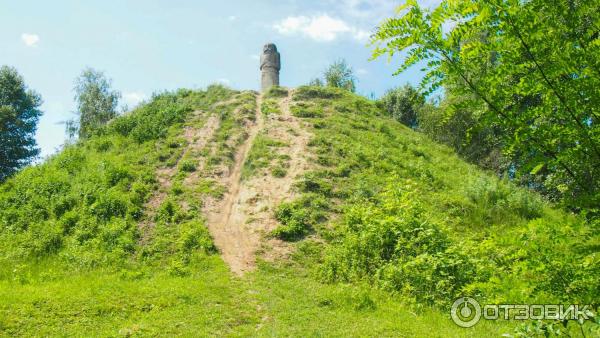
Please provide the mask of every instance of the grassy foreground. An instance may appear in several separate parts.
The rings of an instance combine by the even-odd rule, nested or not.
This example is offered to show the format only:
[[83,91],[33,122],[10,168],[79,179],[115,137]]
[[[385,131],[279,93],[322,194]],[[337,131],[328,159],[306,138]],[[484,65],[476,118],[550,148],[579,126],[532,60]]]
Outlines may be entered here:
[[341,336],[462,337],[497,336],[512,330],[510,325],[482,322],[471,329],[460,328],[451,321],[448,314],[402,303],[386,293],[359,285],[319,283],[301,269],[290,267],[275,267],[264,264],[255,272],[241,279],[233,278],[218,256],[197,256],[190,265],[191,275],[177,276],[157,270],[146,269],[112,272],[99,270],[71,275],[67,272],[50,277],[44,273],[33,275],[29,281],[0,281],[0,332],[5,336],[152,336],[161,335],[208,336]]

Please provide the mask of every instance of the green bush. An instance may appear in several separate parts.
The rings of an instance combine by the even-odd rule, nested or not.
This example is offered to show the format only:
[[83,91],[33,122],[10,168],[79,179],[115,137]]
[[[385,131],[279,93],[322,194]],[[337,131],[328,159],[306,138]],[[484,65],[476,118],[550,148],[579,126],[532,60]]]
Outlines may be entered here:
[[272,232],[273,236],[286,241],[296,241],[302,238],[314,230],[317,225],[324,222],[327,218],[326,212],[329,208],[326,200],[321,196],[317,194],[306,194],[303,197],[292,202],[283,203],[277,207],[275,214],[275,218],[282,224]]
[[188,255],[197,250],[207,253],[213,253],[217,251],[213,243],[207,228],[205,225],[196,221],[191,221],[179,225],[179,233],[177,243],[179,253],[180,252]]
[[105,193],[106,194],[101,194],[98,198],[90,208],[91,213],[96,216],[99,220],[103,221],[107,221],[113,218],[123,218],[127,214],[128,208],[128,204],[126,200],[122,195],[112,190]]
[[507,182],[485,176],[481,176],[471,184],[465,186],[465,194],[476,206],[476,210],[484,212],[487,219],[492,221],[503,222],[509,213],[514,214],[526,219],[533,219],[542,215],[544,204],[540,197],[522,189],[512,186]]
[[271,171],[272,175],[275,177],[281,178],[286,176],[287,174],[287,173],[286,169],[280,166],[275,166]]
[[321,272],[325,279],[351,281],[365,278],[376,282],[383,288],[399,292],[421,303],[434,304],[443,304],[456,298],[464,286],[476,279],[474,263],[467,256],[454,246],[443,228],[424,219],[420,205],[415,195],[396,187],[389,186],[380,196],[381,200],[377,203],[362,202],[355,205],[346,212],[341,245],[329,251]]
[[180,164],[180,170],[184,172],[192,172],[196,171],[196,165],[193,161],[189,160],[183,160]]

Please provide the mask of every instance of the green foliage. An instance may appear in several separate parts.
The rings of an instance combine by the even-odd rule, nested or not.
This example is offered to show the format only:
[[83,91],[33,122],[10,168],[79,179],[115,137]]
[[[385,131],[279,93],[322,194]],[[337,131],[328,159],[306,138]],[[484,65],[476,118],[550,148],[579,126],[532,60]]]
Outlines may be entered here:
[[378,45],[373,53],[374,57],[401,54],[406,56],[396,74],[418,63],[426,64],[422,86],[430,93],[443,85],[448,89],[471,100],[473,107],[485,106],[482,115],[477,120],[486,128],[494,128],[501,141],[501,149],[510,160],[510,170],[528,185],[535,187],[552,197],[561,199],[567,206],[592,218],[596,216],[600,202],[600,133],[598,128],[600,75],[600,46],[597,42],[600,7],[595,1],[551,2],[540,0],[522,2],[496,0],[492,1],[443,1],[431,10],[424,9],[415,1],[409,1],[399,9],[400,16],[383,21],[374,35],[373,42]]
[[324,80],[317,78],[310,81],[308,85],[315,87],[321,87],[325,84],[327,87],[340,88],[354,93],[356,89],[356,78],[352,69],[343,58],[331,63],[323,73]]
[[[107,125],[98,129],[88,138],[66,148],[61,152],[40,165],[26,169],[5,182],[0,188],[0,272],[33,259],[41,261],[55,259],[71,269],[87,269],[99,266],[118,268],[134,257],[138,257],[153,261],[168,260],[170,256],[187,257],[194,252],[213,253],[212,242],[203,224],[189,221],[195,211],[183,210],[170,198],[158,209],[155,232],[151,234],[140,233],[139,224],[144,219],[145,205],[151,192],[156,189],[155,168],[161,165],[160,156],[155,155],[158,149],[169,149],[169,156],[180,157],[180,146],[175,137],[183,133],[183,123],[193,109],[208,109],[217,102],[234,93],[224,87],[214,86],[204,91],[181,91],[156,95],[147,103],[127,114],[114,119]],[[179,166],[184,173],[196,167],[190,160],[183,160]],[[185,189],[180,186],[178,195],[176,183],[172,189],[175,196],[184,195]]]
[[337,88],[322,87],[314,86],[301,86],[297,88],[293,98],[297,101],[302,101],[311,99],[315,98],[326,99],[336,99],[341,97],[346,94],[341,90]]
[[180,164],[180,170],[184,172],[192,172],[196,171],[196,164],[191,160],[182,160]]
[[[501,176],[507,176],[514,172],[511,166],[510,160],[503,152],[504,143],[501,135],[502,131],[494,125],[485,125],[483,114],[486,108],[474,104],[471,98],[465,95],[457,96],[452,91],[448,91],[438,107],[428,103],[418,111],[418,119],[419,123],[418,130],[426,134],[431,138],[452,148],[465,159],[485,169],[490,170]],[[535,187],[540,185],[527,184],[527,180],[519,180],[526,185]]]
[[0,183],[23,167],[31,162],[39,153],[34,137],[38,121],[42,113],[39,109],[42,102],[41,97],[35,92],[27,88],[23,79],[13,67],[1,66],[0,72]]
[[330,252],[325,262],[322,273],[327,280],[375,279],[384,288],[400,292],[420,303],[433,304],[447,304],[459,296],[464,286],[476,279],[476,268],[474,262],[453,243],[442,226],[427,221],[415,193],[402,191],[392,179],[390,185],[377,197],[378,201],[364,201],[356,203],[345,213],[343,243]]
[[542,216],[543,212],[543,203],[541,198],[526,191],[521,189],[517,189],[506,182],[483,176],[470,185],[465,188],[465,195],[474,203],[479,204],[477,209],[485,213],[490,216],[481,215],[485,220],[500,219],[491,215],[503,215],[508,210],[513,213],[524,219],[533,219]]
[[287,146],[284,142],[267,137],[265,134],[258,134],[255,139],[242,169],[242,178],[246,179],[259,173],[261,169],[268,167],[276,157],[277,148]]
[[187,115],[192,109],[187,99],[193,92],[182,90],[176,93],[168,93],[154,94],[150,102],[137,108],[131,113],[125,115],[113,121],[99,132],[111,133],[115,132],[121,135],[130,137],[137,143],[141,143],[165,137],[168,129],[164,127],[178,123],[182,123]]
[[327,202],[321,194],[317,193],[310,193],[297,200],[279,205],[275,213],[275,218],[282,224],[272,232],[273,236],[286,241],[295,241],[302,238],[311,232],[327,219],[326,213],[329,209]]
[[[460,160],[452,151],[380,114],[374,103],[350,94],[334,100],[323,100],[317,95],[301,100],[295,95],[294,101],[305,105],[318,104],[324,111],[333,112],[320,118],[307,120],[312,122],[314,137],[309,144],[319,169],[308,173],[297,185],[301,197],[278,210],[284,232],[295,240],[312,232],[326,241],[323,256],[316,254],[319,274],[326,281],[339,281],[372,284],[418,303],[446,307],[458,296],[468,294],[493,303],[509,302],[526,303],[546,302],[593,303],[600,291],[592,280],[600,275],[596,246],[600,239],[595,232],[598,225],[561,211],[552,210],[550,205],[536,194],[516,186],[511,182],[487,175]],[[320,208],[323,219],[338,219],[331,227],[319,222],[307,222],[307,211],[300,206],[305,199],[314,200],[318,197],[325,208]],[[309,87],[311,93],[320,90]],[[308,96],[299,90],[297,95]]]
[[111,80],[106,78],[104,73],[87,67],[75,81],[74,89],[75,93],[75,100],[77,104],[77,110],[78,120],[67,121],[67,133],[71,138],[77,135],[83,139],[89,137],[96,130],[118,115],[116,110],[121,93],[112,90],[111,85]]
[[425,98],[413,87],[409,85],[388,90],[382,98],[378,102],[387,114],[409,127],[416,129],[419,123],[418,118],[419,112],[423,107],[425,103]]
[[273,168],[272,168],[271,172],[274,177],[276,177],[281,178],[286,176],[287,174],[287,170],[281,166],[277,166]]
[[292,114],[297,117],[307,118],[311,118],[324,117],[323,108],[317,104],[298,103],[290,107]]

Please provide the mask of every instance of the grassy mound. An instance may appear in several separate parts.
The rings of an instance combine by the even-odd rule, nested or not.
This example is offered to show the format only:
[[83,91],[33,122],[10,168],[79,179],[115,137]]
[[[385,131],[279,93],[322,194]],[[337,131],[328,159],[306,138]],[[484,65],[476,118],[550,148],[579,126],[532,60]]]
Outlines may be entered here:
[[[241,279],[233,278],[219,257],[206,228],[201,210],[205,196],[220,197],[225,189],[210,179],[213,172],[230,166],[239,145],[246,139],[245,123],[254,118],[257,94],[213,86],[203,91],[184,90],[156,95],[150,102],[111,122],[89,139],[69,146],[43,164],[28,168],[0,186],[0,334],[13,335],[288,335],[335,335],[478,336],[511,333],[518,323],[485,321],[468,330],[456,326],[450,319],[446,308],[459,295],[472,295],[482,302],[553,303],[595,303],[600,297],[600,266],[598,224],[587,224],[577,217],[557,210],[534,194],[492,176],[459,159],[449,148],[439,145],[382,115],[372,101],[338,89],[303,86],[294,91],[291,112],[305,123],[314,136],[309,145],[314,168],[296,181],[297,199],[272,207],[280,226],[270,235],[293,243],[295,251],[289,261],[259,264],[259,269]],[[244,179],[260,173],[274,160],[277,146],[266,134],[258,134],[244,167]],[[186,130],[204,126],[211,115],[220,120],[207,148],[190,151]],[[289,91],[276,87],[263,98],[263,113],[277,115],[279,102]],[[160,183],[159,172],[168,172],[171,182],[169,186]],[[598,333],[597,327],[586,324],[585,330]],[[156,205],[150,205],[153,196],[161,196]]]

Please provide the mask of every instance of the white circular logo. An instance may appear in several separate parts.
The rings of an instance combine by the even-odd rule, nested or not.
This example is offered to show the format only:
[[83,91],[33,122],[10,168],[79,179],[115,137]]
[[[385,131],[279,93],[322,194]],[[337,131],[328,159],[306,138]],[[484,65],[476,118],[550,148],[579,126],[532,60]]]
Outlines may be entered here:
[[479,303],[475,299],[468,297],[463,297],[456,299],[451,308],[451,316],[454,322],[458,325],[466,328],[474,326],[479,320],[481,316],[481,308]]

